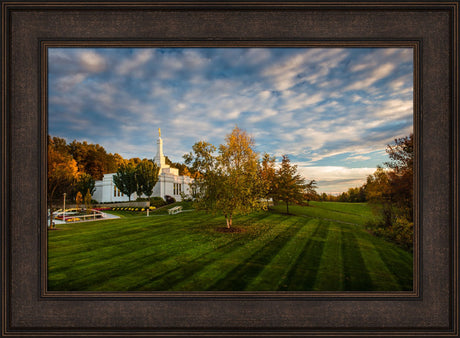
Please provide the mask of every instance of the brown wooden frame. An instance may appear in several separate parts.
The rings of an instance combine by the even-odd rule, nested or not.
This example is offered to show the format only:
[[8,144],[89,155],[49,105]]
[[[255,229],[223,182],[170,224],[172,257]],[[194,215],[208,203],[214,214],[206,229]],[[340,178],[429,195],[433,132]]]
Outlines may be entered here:
[[[458,131],[458,2],[310,2],[306,1],[288,2],[48,2],[2,1],[2,276],[2,334],[6,336],[106,335],[117,336],[243,335],[266,336],[458,336]],[[170,292],[130,293],[50,292],[46,289],[46,222],[47,48],[55,46],[316,46],[377,47],[406,46],[414,49],[414,132],[416,140],[414,290],[410,292]]]

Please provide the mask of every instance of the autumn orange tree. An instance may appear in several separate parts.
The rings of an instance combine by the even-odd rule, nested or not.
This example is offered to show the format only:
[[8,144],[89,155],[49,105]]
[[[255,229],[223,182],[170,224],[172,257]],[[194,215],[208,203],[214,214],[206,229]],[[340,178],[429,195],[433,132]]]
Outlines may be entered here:
[[389,238],[409,249],[412,247],[413,225],[413,173],[414,155],[413,134],[405,137],[394,140],[394,144],[387,145],[386,151],[389,155],[390,161],[384,163],[387,168],[379,167],[372,175],[368,176],[365,188],[367,197],[372,206],[381,217],[381,223],[376,228],[382,231],[384,236]]
[[366,187],[367,196],[370,202],[375,204],[379,209],[381,207],[385,223],[388,227],[395,221],[397,217],[403,217],[410,222],[413,222],[413,166],[414,158],[413,133],[408,136],[394,140],[394,144],[387,146],[386,151],[389,156],[390,160],[384,163],[387,168],[378,167],[376,171],[373,175],[368,176]]
[[48,166],[48,185],[47,187],[48,207],[50,211],[50,226],[52,226],[53,210],[53,201],[64,193],[70,193],[72,190],[79,173],[77,163],[72,157],[71,155],[61,152],[56,148],[61,145],[55,143],[52,139],[49,139],[48,148],[47,164]]

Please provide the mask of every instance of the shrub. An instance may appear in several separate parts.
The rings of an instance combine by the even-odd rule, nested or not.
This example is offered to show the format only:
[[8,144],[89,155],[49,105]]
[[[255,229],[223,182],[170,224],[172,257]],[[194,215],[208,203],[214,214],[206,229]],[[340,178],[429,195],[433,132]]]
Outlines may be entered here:
[[366,224],[366,228],[372,232],[376,236],[385,238],[388,240],[393,242],[404,249],[409,251],[413,251],[413,222],[408,221],[407,219],[398,217],[391,226],[386,226],[383,222],[377,223],[370,223]]
[[150,200],[150,205],[156,208],[163,206],[167,204],[163,198],[159,197],[152,197]]
[[167,204],[171,204],[176,202],[176,199],[174,197],[167,195],[165,195],[165,197]]

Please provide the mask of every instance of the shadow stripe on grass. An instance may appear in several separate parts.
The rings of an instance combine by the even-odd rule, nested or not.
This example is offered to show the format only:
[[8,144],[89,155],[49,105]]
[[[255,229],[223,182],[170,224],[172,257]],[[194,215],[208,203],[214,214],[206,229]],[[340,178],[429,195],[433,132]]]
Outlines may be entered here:
[[284,231],[280,233],[245,260],[235,268],[229,272],[222,278],[213,284],[209,289],[210,290],[224,291],[245,290],[246,286],[256,277],[273,258],[289,241],[293,237],[298,233],[302,226],[297,225],[298,221],[293,224],[288,226]]
[[[136,285],[132,290],[158,290],[162,291],[169,290],[175,285],[189,279],[191,275],[200,271],[213,262],[219,259],[221,255],[230,253],[238,248],[239,240],[237,237],[223,244],[207,251],[192,259],[188,258],[177,265],[173,268],[151,278],[143,285]],[[218,254],[215,250],[219,250]]]
[[302,251],[289,271],[286,278],[280,286],[279,290],[284,291],[311,291],[315,282],[321,259],[325,240],[326,240],[328,231],[328,223],[321,220],[319,220],[318,224],[310,238],[305,243]]
[[[163,243],[161,238],[150,237],[129,251],[123,250],[117,251],[117,246],[112,246],[95,250],[97,257],[102,257],[101,250],[106,249],[110,251],[104,253],[104,259],[91,261],[89,256],[90,263],[84,262],[78,265],[67,263],[64,268],[49,269],[49,286],[50,290],[86,290],[89,288],[94,289],[99,283],[104,282],[109,278],[112,279],[126,274],[126,270],[133,266],[137,266],[141,270],[146,268],[146,264],[150,264],[168,259],[174,258],[179,255],[183,255],[185,252],[176,252],[182,247],[176,243],[186,244],[191,248],[196,241],[197,235],[192,236],[184,232],[184,236],[175,236],[173,240],[162,246],[162,251],[155,250],[156,245]],[[62,274],[67,276],[65,283],[60,281]],[[172,247],[172,251],[167,249]],[[112,253],[113,249],[116,252]]]
[[[393,244],[395,246],[391,249],[388,248],[384,251],[380,246],[376,245],[376,249],[382,260],[385,264],[389,271],[393,274],[400,286],[403,291],[409,291],[413,290],[413,258],[407,254],[407,252]],[[380,239],[375,237],[374,242],[376,239]],[[403,261],[403,264],[400,262]]]
[[257,291],[275,291],[279,289],[287,275],[301,253],[303,249],[304,242],[309,238],[310,238],[317,227],[318,219],[306,220],[299,218],[299,225],[301,228],[279,252],[264,268],[259,274],[246,288],[246,290]]
[[342,254],[344,270],[344,279],[343,283],[345,291],[370,291],[374,290],[373,284],[367,270],[361,254],[361,251],[355,236],[350,230],[342,228],[341,230],[342,244]]
[[[160,260],[156,260],[155,264],[140,267],[135,271],[128,274],[119,276],[95,288],[95,290],[107,290],[112,289],[114,285],[126,285],[122,280],[130,279],[131,283],[126,284],[131,286],[123,290],[133,291],[138,290],[169,290],[174,285],[184,280],[188,279],[190,275],[199,271],[216,260],[223,254],[229,253],[237,247],[241,239],[240,237],[233,237],[223,236],[219,238],[220,244],[215,245],[215,242],[206,242],[201,245],[196,239],[202,239],[198,236],[203,235],[199,232],[188,233],[188,236],[193,235],[195,239],[190,239],[193,244],[186,246],[191,248],[185,251],[171,253],[164,259]],[[134,281],[140,279],[142,275],[146,275],[145,271],[152,271],[156,269],[160,273],[153,276],[149,276],[141,282]],[[268,216],[264,214],[258,216],[257,222],[264,219]],[[216,217],[210,217],[208,221],[216,221]],[[201,250],[197,252],[197,244]],[[159,265],[164,267],[158,270]],[[216,226],[221,224],[223,222],[218,222]],[[239,221],[245,219],[242,216]],[[194,222],[192,226],[196,226]]]
[[316,291],[339,291],[343,290],[343,265],[342,258],[341,226],[335,222],[329,222],[329,229],[325,244],[323,249],[323,253],[318,271],[316,280],[313,289]]
[[[161,243],[161,238],[155,237],[164,234],[171,234],[170,230],[166,229],[161,231],[147,231],[137,232],[129,236],[125,236],[121,235],[113,238],[102,240],[97,246],[93,247],[87,244],[82,245],[80,244],[70,246],[70,253],[55,256],[49,253],[48,262],[49,271],[61,272],[70,268],[75,269],[81,266],[86,269],[91,267],[87,262],[93,260],[93,264],[105,264],[110,262],[117,258],[133,253],[133,248],[145,246],[152,246]],[[176,241],[189,236],[189,235],[178,230],[174,240]],[[62,264],[67,261],[69,263]],[[136,229],[131,230],[136,232]]]
[[254,252],[259,250],[280,233],[284,231],[288,224],[293,223],[291,218],[281,215],[273,214],[266,225],[275,225],[268,228],[269,229],[255,237],[250,237],[235,250],[228,254],[222,255],[215,261],[204,267],[202,270],[195,273],[186,281],[176,284],[172,290],[208,290],[220,279],[241,264],[247,257],[251,256]]

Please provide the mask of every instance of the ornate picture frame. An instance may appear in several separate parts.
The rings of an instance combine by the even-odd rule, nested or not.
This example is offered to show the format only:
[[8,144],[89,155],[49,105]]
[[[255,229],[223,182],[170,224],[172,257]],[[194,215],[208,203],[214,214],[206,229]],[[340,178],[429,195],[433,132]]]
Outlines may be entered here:
[[[458,2],[257,2],[42,2],[2,1],[2,334],[6,336],[104,335],[117,336],[232,336],[236,335],[257,336],[458,336],[458,6]],[[416,142],[414,276],[414,292],[389,293],[357,292],[267,292],[263,293],[221,292],[92,293],[72,292],[53,293],[46,290],[46,184],[47,96],[46,85],[47,65],[46,50],[51,46],[148,46],[284,46],[381,46],[408,46],[414,48],[414,133]]]

